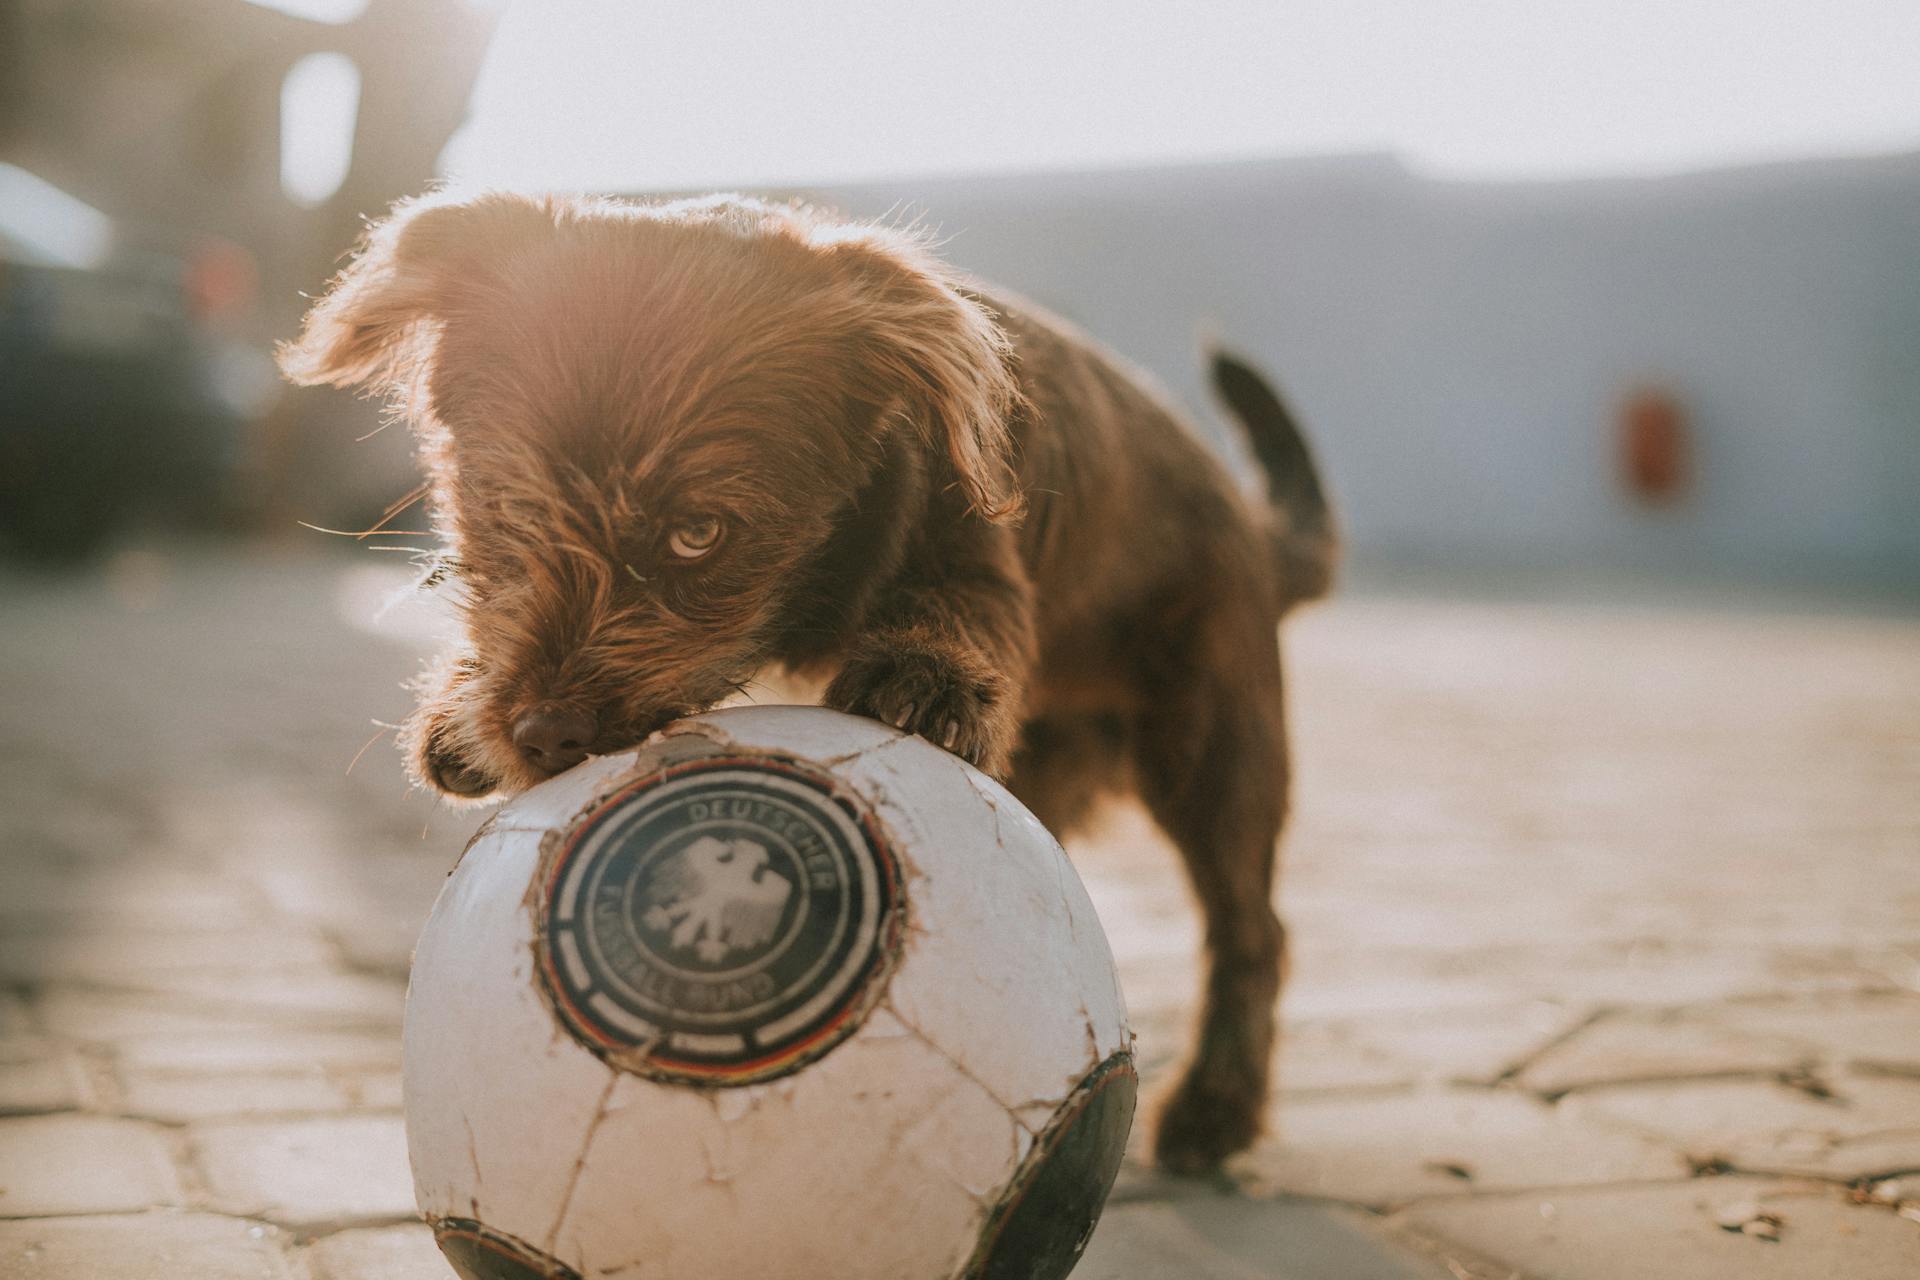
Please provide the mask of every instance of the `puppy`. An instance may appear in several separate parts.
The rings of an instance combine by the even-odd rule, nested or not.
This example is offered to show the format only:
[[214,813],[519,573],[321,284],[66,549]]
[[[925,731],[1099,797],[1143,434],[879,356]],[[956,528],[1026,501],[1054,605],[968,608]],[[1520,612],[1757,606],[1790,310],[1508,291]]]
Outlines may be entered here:
[[1058,834],[1068,834],[1102,792],[1133,789],[1179,849],[1203,910],[1210,966],[1198,1046],[1159,1121],[1156,1158],[1171,1170],[1204,1170],[1255,1139],[1267,1090],[1285,938],[1270,901],[1289,778],[1276,626],[1291,605],[1325,592],[1336,553],[1329,511],[1307,449],[1280,402],[1248,366],[1216,356],[1212,373],[1266,474],[1266,500],[1250,500],[1143,378],[1055,316],[963,280],[906,233],[735,197],[657,204],[499,195],[407,201],[378,225],[279,357],[293,381],[384,390],[418,433],[436,520],[464,608],[466,643],[430,676],[403,741],[418,779],[454,797],[513,792],[722,700],[768,666],[828,677],[824,702],[923,735],[1001,778]]

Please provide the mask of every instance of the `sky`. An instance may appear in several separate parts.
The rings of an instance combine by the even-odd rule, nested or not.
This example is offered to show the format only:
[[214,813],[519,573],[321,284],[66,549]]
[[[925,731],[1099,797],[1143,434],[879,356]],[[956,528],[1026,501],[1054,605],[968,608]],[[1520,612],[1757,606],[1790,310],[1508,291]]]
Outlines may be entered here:
[[1220,157],[1392,152],[1422,172],[1500,179],[1656,173],[1769,160],[1920,148],[1920,4],[1902,0],[1313,0],[1285,4],[1252,0],[1013,0],[816,4],[800,0],[515,0],[507,5],[476,90],[473,115],[442,161],[458,181],[517,188],[673,189],[833,181],[942,173],[1120,165]]

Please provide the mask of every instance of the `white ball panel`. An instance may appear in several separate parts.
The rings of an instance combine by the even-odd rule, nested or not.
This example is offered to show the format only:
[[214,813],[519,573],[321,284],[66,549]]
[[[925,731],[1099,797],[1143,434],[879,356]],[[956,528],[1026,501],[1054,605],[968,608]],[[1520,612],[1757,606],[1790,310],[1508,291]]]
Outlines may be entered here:
[[818,709],[786,706],[740,706],[706,713],[667,729],[666,735],[688,732],[706,736],[719,745],[731,743],[744,747],[771,750],[807,759],[831,768],[848,758],[909,737],[899,730],[872,720]]
[[904,861],[920,873],[909,875],[910,929],[902,960],[889,986],[887,1005],[1012,1107],[1063,1100],[1105,1054],[1082,989],[1082,967],[1068,923],[1073,915],[1063,886],[1076,880],[1056,842],[1036,823],[1017,825],[1024,812],[1005,790],[920,738],[907,738],[845,764],[841,770],[875,799],[882,817],[899,836]]
[[542,995],[532,966],[532,922],[524,900],[537,863],[538,841],[526,834],[494,831],[481,837],[451,874],[415,951],[404,1037],[404,1101],[418,1204],[427,1215],[479,1218],[494,1228],[537,1242],[550,1230],[580,1142],[614,1073],[561,1029]]
[[[558,1237],[557,1256],[591,1275],[610,1267],[614,1276],[833,1275],[838,1280],[894,1280],[952,1275],[965,1260],[996,1194],[1010,1179],[1024,1150],[1023,1134],[999,1104],[918,1039],[872,1024],[804,1071],[769,1083],[704,1093],[624,1078],[586,1153],[584,1170]],[[609,1241],[620,1241],[621,1257],[608,1252]]]
[[607,756],[591,758],[563,774],[507,802],[496,813],[492,823],[497,830],[543,831],[564,828],[598,797],[618,787],[634,769],[639,751],[626,751]]
[[[1061,860],[1062,884],[1074,946],[1071,953],[1076,972],[1071,985],[1081,996],[1101,1061],[1115,1053],[1133,1050],[1133,1036],[1118,972],[1108,940],[1086,887],[1062,854]],[[1038,821],[1022,809],[1023,820],[1039,827]]]

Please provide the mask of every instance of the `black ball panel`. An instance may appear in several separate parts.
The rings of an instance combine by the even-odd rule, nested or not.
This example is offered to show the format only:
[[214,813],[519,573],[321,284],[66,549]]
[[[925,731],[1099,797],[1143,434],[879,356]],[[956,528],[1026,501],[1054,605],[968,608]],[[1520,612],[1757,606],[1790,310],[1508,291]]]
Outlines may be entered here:
[[514,1237],[490,1229],[478,1222],[465,1219],[444,1219],[433,1224],[436,1241],[451,1265],[463,1280],[580,1280],[578,1273]]
[[1130,1053],[1121,1052],[1104,1061],[1078,1085],[1036,1140],[988,1223],[963,1280],[1061,1280],[1073,1269],[1087,1245],[1120,1168],[1137,1101],[1138,1079]]

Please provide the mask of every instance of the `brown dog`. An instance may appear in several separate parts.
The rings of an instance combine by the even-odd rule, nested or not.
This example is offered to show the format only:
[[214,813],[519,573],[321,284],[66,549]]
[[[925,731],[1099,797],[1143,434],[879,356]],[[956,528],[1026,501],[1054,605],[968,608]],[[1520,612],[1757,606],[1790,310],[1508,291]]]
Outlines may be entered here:
[[1213,373],[1267,473],[1269,502],[1251,502],[1142,378],[1058,319],[966,285],[909,234],[732,197],[660,205],[492,195],[407,202],[376,228],[280,359],[294,381],[385,389],[419,433],[435,510],[464,603],[467,644],[432,677],[405,740],[419,778],[458,797],[522,789],[584,758],[630,746],[674,718],[719,702],[764,667],[830,674],[825,703],[916,731],[999,776],[1058,834],[1069,832],[1101,791],[1134,789],[1181,851],[1204,911],[1211,964],[1199,1047],[1161,1118],[1156,1155],[1171,1169],[1206,1169],[1257,1135],[1267,1087],[1285,940],[1271,905],[1275,848],[1287,808],[1288,768],[1276,626],[1291,604],[1324,592],[1335,554],[1328,512],[1307,450],[1278,400],[1248,367],[1217,356]]

